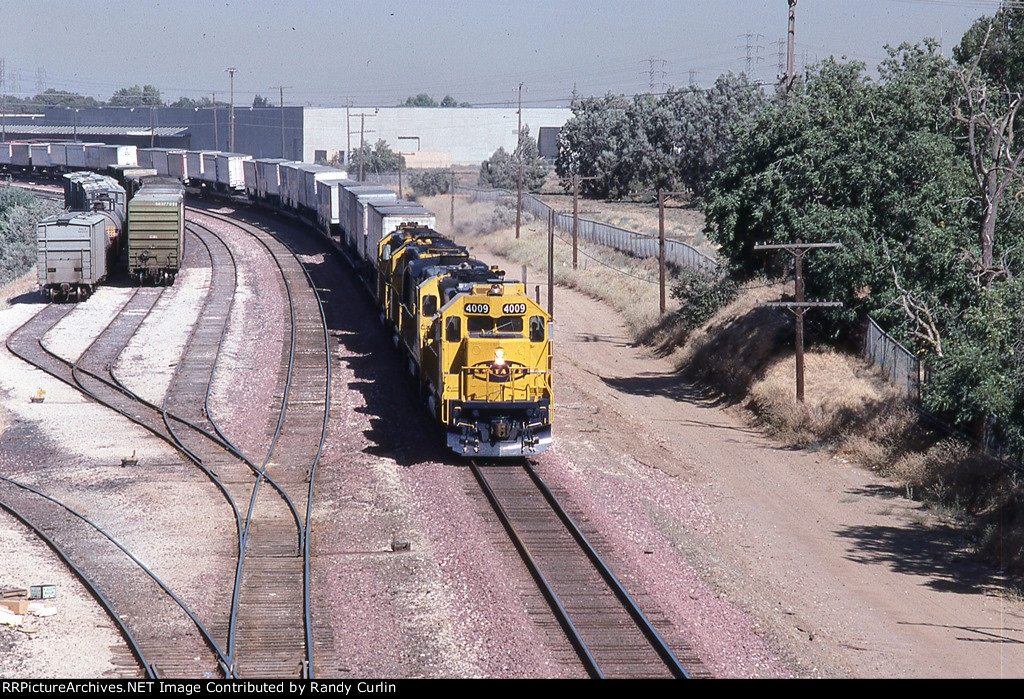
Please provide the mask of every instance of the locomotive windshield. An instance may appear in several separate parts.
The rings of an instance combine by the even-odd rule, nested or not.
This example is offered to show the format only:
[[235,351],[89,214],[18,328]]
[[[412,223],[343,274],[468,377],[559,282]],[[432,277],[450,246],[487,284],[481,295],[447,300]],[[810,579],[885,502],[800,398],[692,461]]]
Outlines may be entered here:
[[503,316],[495,318],[488,316],[469,316],[467,319],[467,329],[470,334],[479,335],[490,335],[510,333],[521,334],[523,330],[523,318],[520,316]]

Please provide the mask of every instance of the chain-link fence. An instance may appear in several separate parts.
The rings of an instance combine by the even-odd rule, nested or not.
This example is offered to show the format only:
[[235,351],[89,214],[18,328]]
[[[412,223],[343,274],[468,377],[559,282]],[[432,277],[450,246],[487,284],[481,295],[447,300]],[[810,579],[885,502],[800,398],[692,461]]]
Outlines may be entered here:
[[920,399],[921,377],[921,366],[917,357],[879,327],[877,323],[869,317],[863,350],[863,355],[877,365],[894,386],[908,397],[916,400]]
[[[578,218],[578,235],[580,239],[615,249],[642,258],[659,256],[659,237],[655,235],[632,231],[589,219]],[[666,239],[665,255],[667,263],[682,267],[710,271],[716,270],[719,264],[706,254],[681,241]],[[493,189],[480,189],[461,186],[456,186],[456,193],[469,195],[473,200],[498,202],[503,201],[515,201],[516,193],[507,190]],[[550,206],[532,195],[524,194],[523,199],[523,209],[531,213],[538,219],[546,220],[551,210]],[[573,225],[573,215],[556,212],[555,227],[571,233]]]

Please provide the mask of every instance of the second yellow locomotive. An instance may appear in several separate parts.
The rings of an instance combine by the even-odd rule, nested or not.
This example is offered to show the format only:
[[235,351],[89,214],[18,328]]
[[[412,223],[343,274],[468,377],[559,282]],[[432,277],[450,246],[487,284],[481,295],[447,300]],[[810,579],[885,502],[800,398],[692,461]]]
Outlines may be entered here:
[[406,354],[411,372],[417,377],[424,399],[445,430],[448,447],[457,453],[491,457],[521,456],[543,452],[552,442],[552,352],[550,316],[527,295],[524,283],[505,279],[503,272],[470,257],[467,251],[426,226],[404,225],[379,241],[376,290],[385,323],[393,330],[395,344]]

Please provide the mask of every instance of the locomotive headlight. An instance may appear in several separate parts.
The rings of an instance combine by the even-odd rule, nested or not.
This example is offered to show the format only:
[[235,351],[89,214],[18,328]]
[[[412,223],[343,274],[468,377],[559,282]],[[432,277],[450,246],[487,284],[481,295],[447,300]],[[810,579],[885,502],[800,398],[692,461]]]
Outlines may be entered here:
[[504,350],[501,348],[496,348],[495,352],[493,364],[495,366],[503,366],[505,363]]

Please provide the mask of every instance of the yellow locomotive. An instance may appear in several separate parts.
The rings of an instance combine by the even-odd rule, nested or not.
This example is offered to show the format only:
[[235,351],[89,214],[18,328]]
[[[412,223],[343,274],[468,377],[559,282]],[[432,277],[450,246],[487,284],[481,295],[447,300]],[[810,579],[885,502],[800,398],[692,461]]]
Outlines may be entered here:
[[527,295],[524,283],[504,279],[504,272],[471,258],[466,250],[425,226],[403,225],[378,244],[377,293],[384,321],[393,330],[395,344],[407,355],[410,371],[417,377],[424,400],[446,430],[447,444],[454,452],[489,457],[508,457],[539,453],[550,446],[552,410],[552,353],[550,316]]

